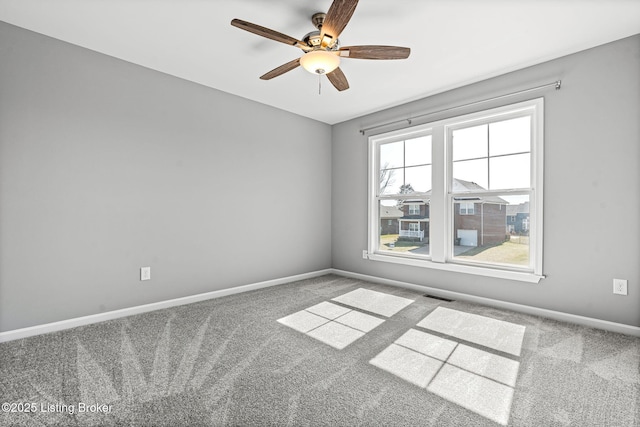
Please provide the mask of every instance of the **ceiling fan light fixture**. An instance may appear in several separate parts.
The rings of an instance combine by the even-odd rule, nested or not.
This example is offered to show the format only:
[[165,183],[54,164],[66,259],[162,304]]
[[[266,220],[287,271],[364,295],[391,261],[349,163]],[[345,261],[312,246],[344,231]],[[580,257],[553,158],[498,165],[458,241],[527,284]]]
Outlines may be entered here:
[[335,70],[340,65],[340,58],[335,52],[323,50],[313,50],[303,55],[300,59],[300,65],[306,70],[313,74],[327,74]]

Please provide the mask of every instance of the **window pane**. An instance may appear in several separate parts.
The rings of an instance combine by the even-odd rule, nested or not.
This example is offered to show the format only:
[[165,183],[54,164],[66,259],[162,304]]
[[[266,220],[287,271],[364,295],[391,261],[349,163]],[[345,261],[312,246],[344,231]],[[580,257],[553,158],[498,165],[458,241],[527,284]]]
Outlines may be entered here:
[[429,256],[429,208],[428,201],[423,199],[409,200],[395,200],[379,200],[379,250],[397,253],[409,253],[415,255]]
[[[413,191],[418,192],[426,192],[430,190],[432,186],[431,181],[431,171],[432,167],[430,166],[423,166],[409,167],[405,169],[405,189],[410,187]],[[411,191],[405,190],[408,194]]]
[[405,141],[405,166],[409,166],[431,164],[431,135],[430,135]]
[[[488,163],[487,159],[481,159],[477,160],[472,160],[453,162],[453,178],[459,182],[453,182],[453,191],[463,191],[488,189]],[[471,183],[475,183],[482,188],[472,187],[466,188],[465,183],[459,183],[460,180]]]
[[452,133],[452,145],[453,161],[484,157],[488,157],[488,145],[487,124],[478,126],[455,130]]
[[489,152],[490,156],[502,155],[506,154],[528,152],[530,151],[530,134],[531,128],[530,124],[531,120],[530,116],[523,117],[489,124],[490,141],[489,146],[490,150]]
[[520,154],[518,155],[511,155],[492,158],[489,159],[490,179],[490,189],[505,189],[530,188],[530,154]]
[[398,194],[400,191],[400,187],[404,182],[404,169],[400,168],[401,169],[383,169],[379,171],[380,194],[384,195],[393,194]]
[[403,167],[404,157],[404,141],[397,141],[399,142],[388,143],[380,145],[380,168],[383,169]]
[[529,266],[530,256],[529,227],[529,195],[520,195],[518,196],[488,196],[475,201],[475,207],[472,214],[460,215],[462,205],[469,202],[454,201],[453,211],[453,251],[454,259],[473,262],[525,267]]

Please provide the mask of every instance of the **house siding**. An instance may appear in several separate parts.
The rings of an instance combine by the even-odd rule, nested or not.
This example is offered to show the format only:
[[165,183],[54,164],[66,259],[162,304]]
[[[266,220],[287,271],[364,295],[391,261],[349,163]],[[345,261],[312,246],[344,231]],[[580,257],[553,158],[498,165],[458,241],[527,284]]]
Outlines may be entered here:
[[474,203],[474,214],[470,215],[461,215],[459,212],[459,204],[456,208],[454,219],[454,224],[455,230],[478,230],[478,245],[482,246],[501,243],[505,241],[506,237],[506,207],[500,204]]
[[381,220],[381,225],[380,229],[381,231],[381,235],[396,234],[400,233],[399,232],[399,223],[397,219],[393,219],[383,218]]

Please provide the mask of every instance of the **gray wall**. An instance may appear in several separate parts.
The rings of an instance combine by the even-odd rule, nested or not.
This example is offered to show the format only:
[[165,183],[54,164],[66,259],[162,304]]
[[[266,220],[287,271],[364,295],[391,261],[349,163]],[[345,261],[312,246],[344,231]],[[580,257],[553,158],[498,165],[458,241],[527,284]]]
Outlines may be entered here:
[[[331,126],[172,77],[0,22],[0,332],[317,270],[330,268]],[[151,265],[152,281],[139,282],[139,267]]]
[[[332,241],[332,263],[334,268],[505,301],[636,326],[640,326],[640,167],[640,35],[626,39],[388,110],[333,126]],[[537,284],[532,284],[363,260],[361,255],[367,244],[367,138],[358,132],[360,128],[488,98],[554,81],[559,78],[564,82],[561,90],[511,98],[507,102],[486,104],[479,108],[457,111],[455,115],[540,96],[545,96],[545,127],[544,272],[548,277]],[[625,297],[612,294],[612,278],[629,279],[629,295]],[[441,115],[428,118],[432,120],[447,117]]]

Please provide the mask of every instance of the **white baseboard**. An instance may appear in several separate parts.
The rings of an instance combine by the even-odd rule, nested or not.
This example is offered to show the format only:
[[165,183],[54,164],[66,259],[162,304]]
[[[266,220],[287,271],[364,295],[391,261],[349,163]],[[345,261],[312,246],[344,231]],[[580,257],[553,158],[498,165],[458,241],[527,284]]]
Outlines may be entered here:
[[451,299],[462,300],[552,319],[624,334],[640,337],[640,327],[566,313],[476,296],[394,280],[336,269],[330,268],[322,270],[225,289],[179,298],[86,316],[40,325],[8,331],[0,333],[0,343],[87,325],[157,310],[183,305],[240,293],[330,274],[414,290],[420,292],[427,292],[434,295]]
[[179,298],[122,309],[44,324],[0,333],[0,343],[11,341],[37,335],[54,332],[134,315],[156,310],[178,306],[250,291],[321,276],[332,273],[333,269],[326,269],[317,271],[235,287]]
[[540,308],[471,295],[399,281],[372,276],[335,269],[331,273],[341,276],[404,288],[424,292],[449,299],[466,301],[528,314],[604,330],[640,337],[640,327],[566,313]]

